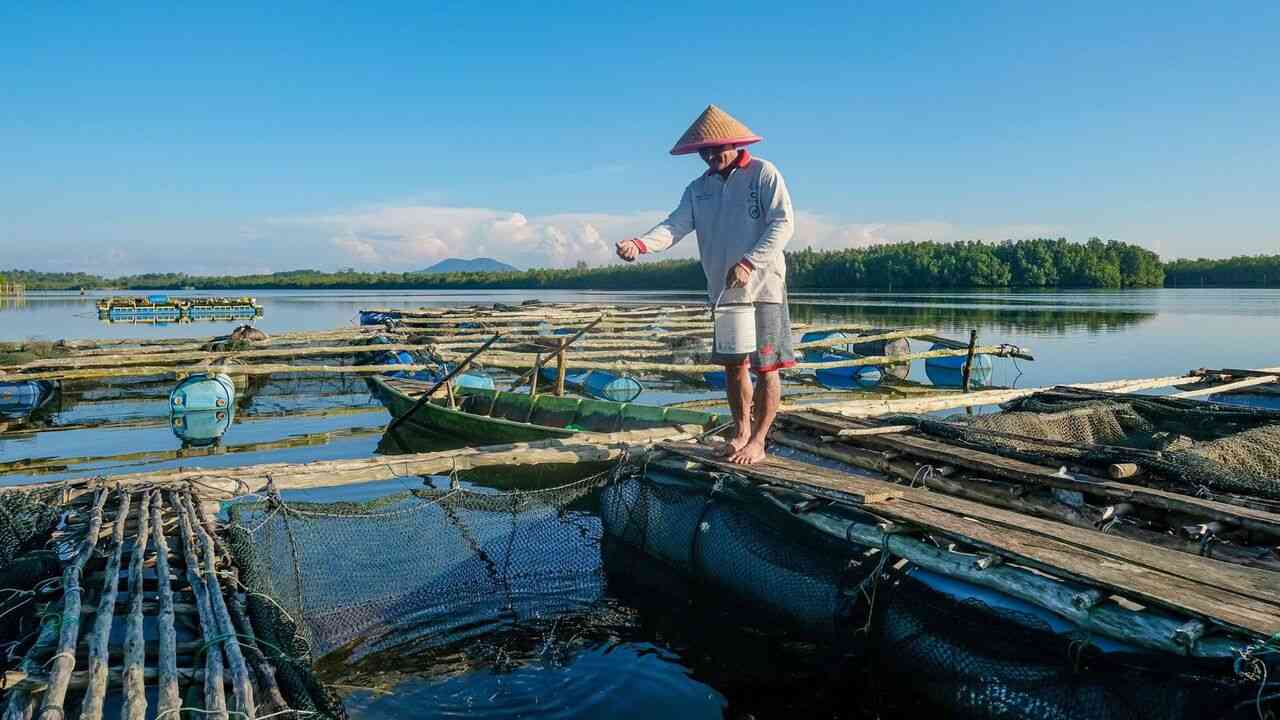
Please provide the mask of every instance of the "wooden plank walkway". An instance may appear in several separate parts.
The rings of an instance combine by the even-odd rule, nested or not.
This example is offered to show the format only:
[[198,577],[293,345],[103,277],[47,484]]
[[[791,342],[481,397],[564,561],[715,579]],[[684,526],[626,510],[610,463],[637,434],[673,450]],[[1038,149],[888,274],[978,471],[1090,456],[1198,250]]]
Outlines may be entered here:
[[711,448],[683,443],[663,443],[658,447],[723,471],[734,472],[760,483],[780,485],[859,505],[875,515],[927,532],[939,534],[1045,573],[1105,588],[1121,595],[1215,622],[1247,633],[1270,636],[1280,631],[1280,578],[1276,574],[1194,556],[1132,540],[1009,511],[923,489],[899,486],[882,480],[831,471],[813,465],[771,456],[764,462],[750,467],[727,464]]

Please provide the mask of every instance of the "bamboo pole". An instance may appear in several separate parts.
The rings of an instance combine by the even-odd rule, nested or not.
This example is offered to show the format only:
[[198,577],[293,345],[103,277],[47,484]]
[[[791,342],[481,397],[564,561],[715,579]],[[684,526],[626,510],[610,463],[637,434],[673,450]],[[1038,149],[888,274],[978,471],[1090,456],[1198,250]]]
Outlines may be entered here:
[[[126,632],[123,676],[125,698],[123,712],[123,720],[144,720],[147,706],[143,675],[145,658],[145,643],[143,621],[143,567],[149,539],[152,490],[146,489],[138,509],[138,521],[133,550],[130,561],[128,575],[128,590],[130,606]],[[108,581],[114,580],[108,573]]]
[[[678,364],[620,360],[613,362],[575,361],[571,362],[576,369],[597,369],[620,373],[645,371],[683,375],[699,376],[704,373],[722,371],[724,366],[708,364]],[[832,362],[802,362],[793,366],[792,370],[810,370],[870,366],[895,365],[917,360],[945,357],[962,357],[968,354],[968,350],[941,349],[893,356],[872,356]],[[527,365],[527,361],[495,356],[486,360],[486,366],[510,369],[518,369]],[[1008,355],[1011,351],[1009,346],[982,346],[974,349],[978,353],[999,356]],[[441,353],[447,359],[456,353]]]
[[970,337],[968,347],[966,353],[966,359],[962,367],[962,391],[966,393],[970,392],[971,386],[971,371],[977,345],[978,334],[976,329],[970,331]]
[[806,342],[797,343],[792,346],[794,350],[813,348],[830,348],[863,343],[921,338],[927,335],[937,334],[938,330],[933,328],[912,328],[858,336],[851,336],[843,338],[828,338]]
[[[655,340],[627,339],[602,339],[594,337],[578,342],[576,347],[588,349],[629,349],[670,351],[671,345]],[[538,347],[550,347],[551,343],[557,343],[564,336],[538,336],[531,339],[506,340],[496,344],[495,348],[512,352],[526,352],[519,348]],[[477,347],[482,343],[478,340],[466,340],[457,342],[437,342],[431,345],[432,349],[438,351],[464,351]]]
[[566,344],[563,338],[559,342],[559,349],[557,353],[557,364],[555,388],[555,396],[562,396],[565,394],[566,366]]
[[48,686],[42,699],[39,720],[64,720],[63,704],[75,665],[75,652],[78,641],[81,616],[81,576],[85,565],[94,552],[102,522],[103,511],[108,495],[107,489],[99,489],[95,498],[91,519],[86,535],[75,558],[63,572],[63,611],[57,651],[52,660]]
[[[1022,389],[977,391],[966,394],[950,394],[939,397],[927,398],[856,400],[845,402],[808,406],[789,403],[783,405],[779,412],[794,410],[814,410],[853,417],[858,417],[900,413],[923,413],[941,410],[986,405],[996,405],[1052,389],[1052,385]],[[1128,393],[1149,389],[1168,387],[1198,380],[1196,376],[1181,375],[1142,379],[1122,380],[1072,384],[1068,387],[1119,393]],[[1274,368],[1272,372],[1280,372],[1280,368]]]
[[[531,397],[536,396],[539,378],[539,374],[537,371],[541,368],[544,363],[542,354],[538,353],[535,357],[534,362],[534,372],[525,376],[529,378],[529,394]],[[518,381],[509,389],[514,390],[519,381]],[[533,407],[531,403],[530,412],[531,414]]]
[[300,374],[348,374],[365,375],[382,374],[400,371],[434,370],[435,365],[421,364],[358,365],[293,365],[280,363],[264,364],[215,365],[194,367],[178,367],[161,365],[137,366],[117,368],[92,368],[79,370],[43,371],[6,375],[0,372],[0,381],[20,381],[41,379],[56,380],[93,379],[116,377],[169,376],[184,376],[196,373],[221,373],[229,375],[269,375],[295,373]]
[[1274,375],[1256,375],[1240,380],[1205,388],[1201,388],[1175,393],[1171,397],[1184,398],[1189,398],[1243,389],[1275,382],[1278,378]]
[[230,598],[229,611],[234,629],[241,639],[240,644],[258,679],[258,685],[266,699],[258,708],[270,713],[285,710],[288,706],[282,695],[272,666],[260,649],[253,626],[247,615],[244,597],[234,589],[240,585],[236,568],[212,520],[205,511],[203,503],[192,503],[201,524],[228,568],[227,575],[233,588],[226,594]]
[[46,360],[37,360],[18,365],[0,366],[0,372],[9,373],[16,377],[30,368],[74,370],[94,368],[125,367],[140,365],[178,365],[207,360],[217,360],[222,364],[238,361],[265,358],[314,357],[332,357],[403,350],[414,351],[428,349],[428,345],[398,343],[394,344],[329,346],[230,351],[193,351],[162,354],[156,353],[103,355],[88,357],[53,358]]
[[[191,345],[204,345],[217,340],[220,336],[205,336],[201,337],[166,338],[125,338],[62,340],[60,344],[69,350],[95,350],[128,346],[139,348],[160,348],[171,349],[176,346]],[[255,344],[269,344],[276,342],[365,337],[370,335],[386,332],[381,326],[363,326],[323,331],[304,331],[280,333],[264,341],[256,341]]]
[[[270,479],[278,489],[296,489],[326,487],[398,477],[447,473],[455,469],[462,471],[487,467],[608,462],[617,459],[625,448],[651,444],[660,440],[672,440],[702,432],[696,425],[676,428],[655,428],[617,433],[581,433],[556,439],[423,453],[297,464],[277,463],[224,468],[165,470],[114,476],[112,482],[126,485],[194,483],[204,498],[229,498],[259,489]],[[32,489],[65,483],[30,485]]]
[[229,710],[243,716],[248,720],[254,720],[255,714],[254,695],[246,662],[240,647],[236,632],[223,596],[215,566],[216,555],[212,540],[198,519],[189,492],[181,496],[185,506],[186,522],[193,527],[203,554],[203,571],[211,609],[218,632],[217,642],[207,650],[215,653],[220,645],[225,654],[230,672],[235,706]]
[[[599,306],[583,304],[570,309],[553,309],[549,312],[523,311],[484,311],[470,310],[455,313],[444,311],[391,309],[387,308],[363,311],[399,314],[399,320],[420,320],[444,323],[479,322],[494,320],[522,320],[538,322],[592,317],[600,312]],[[613,306],[612,311],[622,318],[640,318],[703,314],[707,312],[706,305],[677,305],[640,308],[624,306]]]
[[106,689],[108,662],[108,646],[114,617],[119,585],[119,575],[123,549],[125,523],[128,518],[131,504],[131,493],[120,487],[117,491],[117,510],[111,542],[112,553],[106,568],[93,628],[88,641],[89,652],[88,665],[89,680],[82,706],[82,717],[86,720],[101,720]]
[[[563,340],[560,346],[561,352],[565,352],[571,346],[596,327],[598,324],[606,319],[607,314],[601,314],[598,318],[579,330],[566,340]],[[512,384],[511,388],[513,389],[522,383],[532,378],[532,382],[536,387],[536,379],[545,361],[541,358],[537,358],[532,368]]]
[[[618,358],[617,348],[661,350],[655,356],[670,358],[674,355],[672,345],[654,341],[622,340],[620,341],[594,341],[605,343],[609,349],[576,352],[572,355],[574,362],[586,359]],[[827,348],[838,348],[846,345],[914,338],[924,333],[935,332],[931,329],[897,331],[839,339],[826,339],[796,344],[792,349]],[[489,354],[491,357],[522,360],[534,354],[514,348],[526,347],[534,343],[522,341],[508,344],[512,346],[507,348],[501,347]],[[459,351],[468,347],[473,347],[474,343],[439,343],[430,347],[437,352]],[[582,343],[578,343],[578,347],[594,347],[592,340]],[[549,338],[557,343],[563,336],[556,336]],[[857,355],[849,355],[853,359],[857,359]]]
[[213,642],[219,635],[218,625],[213,617],[208,590],[201,573],[192,529],[178,493],[170,490],[168,496],[170,506],[179,519],[180,529],[179,535],[183,549],[188,583],[195,598],[201,635],[205,643],[210,643],[205,653],[204,692],[204,709],[217,720],[228,720],[228,715],[225,698],[222,653],[218,643]]
[[180,450],[145,451],[98,456],[83,456],[68,458],[38,458],[0,463],[0,476],[18,473],[35,475],[66,471],[75,464],[97,461],[128,462],[156,461],[232,454],[326,444],[338,438],[366,437],[383,433],[382,427],[351,427],[315,433],[294,436],[279,440],[231,445],[219,445],[189,448]]

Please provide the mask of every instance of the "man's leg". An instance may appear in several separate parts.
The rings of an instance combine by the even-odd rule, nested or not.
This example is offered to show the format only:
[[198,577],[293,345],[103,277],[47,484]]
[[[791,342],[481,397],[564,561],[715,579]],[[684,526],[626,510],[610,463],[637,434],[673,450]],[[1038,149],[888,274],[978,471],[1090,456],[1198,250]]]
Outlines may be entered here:
[[735,454],[748,444],[752,435],[752,394],[750,372],[748,363],[745,359],[741,362],[733,365],[725,365],[727,384],[727,397],[734,423],[734,435],[722,450],[723,454],[727,456]]
[[736,464],[753,464],[764,460],[766,456],[765,448],[768,435],[780,404],[781,392],[780,374],[775,370],[758,374],[754,395],[754,420],[749,438],[746,443],[729,457],[729,461]]

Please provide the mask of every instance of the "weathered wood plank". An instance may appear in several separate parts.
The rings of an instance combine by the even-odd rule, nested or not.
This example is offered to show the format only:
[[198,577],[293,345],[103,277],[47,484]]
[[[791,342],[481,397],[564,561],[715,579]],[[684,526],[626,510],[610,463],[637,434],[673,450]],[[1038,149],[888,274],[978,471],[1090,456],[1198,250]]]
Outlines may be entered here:
[[102,513],[108,494],[107,489],[99,489],[96,496],[88,529],[76,556],[63,572],[63,608],[57,650],[53,658],[47,687],[41,701],[39,720],[64,720],[63,705],[75,665],[75,656],[81,620],[81,576],[83,568],[97,545],[98,534],[102,521]]
[[[855,485],[860,489],[849,497],[863,496],[862,504],[876,515],[944,534],[1007,556],[1042,571],[1101,586],[1252,633],[1272,634],[1280,630],[1280,590],[1273,574],[1186,555],[1135,541],[1085,530],[923,490],[903,487],[869,478],[855,478],[799,462],[773,457],[756,466],[733,466],[711,457],[709,449],[666,444],[659,447],[723,470],[732,471],[760,482],[790,486],[825,498],[831,495],[832,487]],[[895,494],[875,494],[876,487],[895,490]]]
[[[142,611],[144,587],[143,582],[143,565],[150,538],[151,490],[145,490],[142,496],[138,511],[136,538],[128,571],[129,614],[127,622],[123,671],[124,687],[124,698],[123,717],[127,720],[144,720],[147,706],[143,675],[145,658],[144,616]],[[109,581],[109,568],[104,574],[104,583]]]
[[[170,506],[179,519],[181,529],[180,538],[186,565],[187,578],[194,595],[198,613],[201,636],[208,641],[220,635],[210,604],[209,591],[201,574],[195,539],[189,522],[183,509],[183,502],[178,492],[170,491],[168,497]],[[228,716],[224,689],[223,654],[216,645],[205,653],[204,684],[204,709],[217,720],[227,720]]]
[[88,644],[89,654],[88,661],[89,681],[82,707],[82,717],[86,720],[100,720],[106,691],[108,660],[108,645],[115,614],[115,607],[119,584],[117,580],[123,551],[125,522],[129,515],[132,494],[121,488],[117,493],[117,512],[111,544],[111,555],[105,573],[96,616]]
[[[982,473],[1054,488],[1066,489],[1183,512],[1208,519],[1229,521],[1280,539],[1280,515],[1253,508],[1206,499],[1151,487],[1140,486],[1078,473],[1065,478],[1050,468],[968,448],[941,442],[916,435],[895,434],[886,436],[845,436],[841,438],[850,444],[897,451],[945,464],[964,467]],[[793,422],[831,434],[837,434],[841,429],[865,427],[847,419],[814,413],[789,413],[782,422]]]
[[823,472],[813,472],[815,467],[792,462],[769,455],[764,462],[753,465],[737,465],[729,463],[714,448],[686,443],[663,442],[658,448],[696,461],[718,469],[738,473],[757,480],[804,491],[824,497],[857,504],[878,502],[902,496],[904,488],[867,478]]
[[194,530],[201,556],[203,573],[209,595],[211,608],[219,631],[220,644],[226,656],[231,676],[231,683],[236,706],[228,711],[244,715],[250,720],[255,717],[254,695],[246,662],[227,607],[216,568],[217,555],[212,540],[197,516],[190,494],[183,494],[183,499],[187,521]]

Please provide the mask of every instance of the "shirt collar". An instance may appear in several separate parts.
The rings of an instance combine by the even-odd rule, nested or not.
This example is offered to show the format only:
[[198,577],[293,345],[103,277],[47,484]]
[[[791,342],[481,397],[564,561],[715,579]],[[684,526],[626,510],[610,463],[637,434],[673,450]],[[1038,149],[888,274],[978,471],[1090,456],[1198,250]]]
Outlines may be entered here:
[[[736,169],[742,169],[747,167],[752,158],[749,151],[745,148],[741,148],[736,159],[731,168]],[[717,174],[715,170],[708,169],[704,175],[707,176]]]

